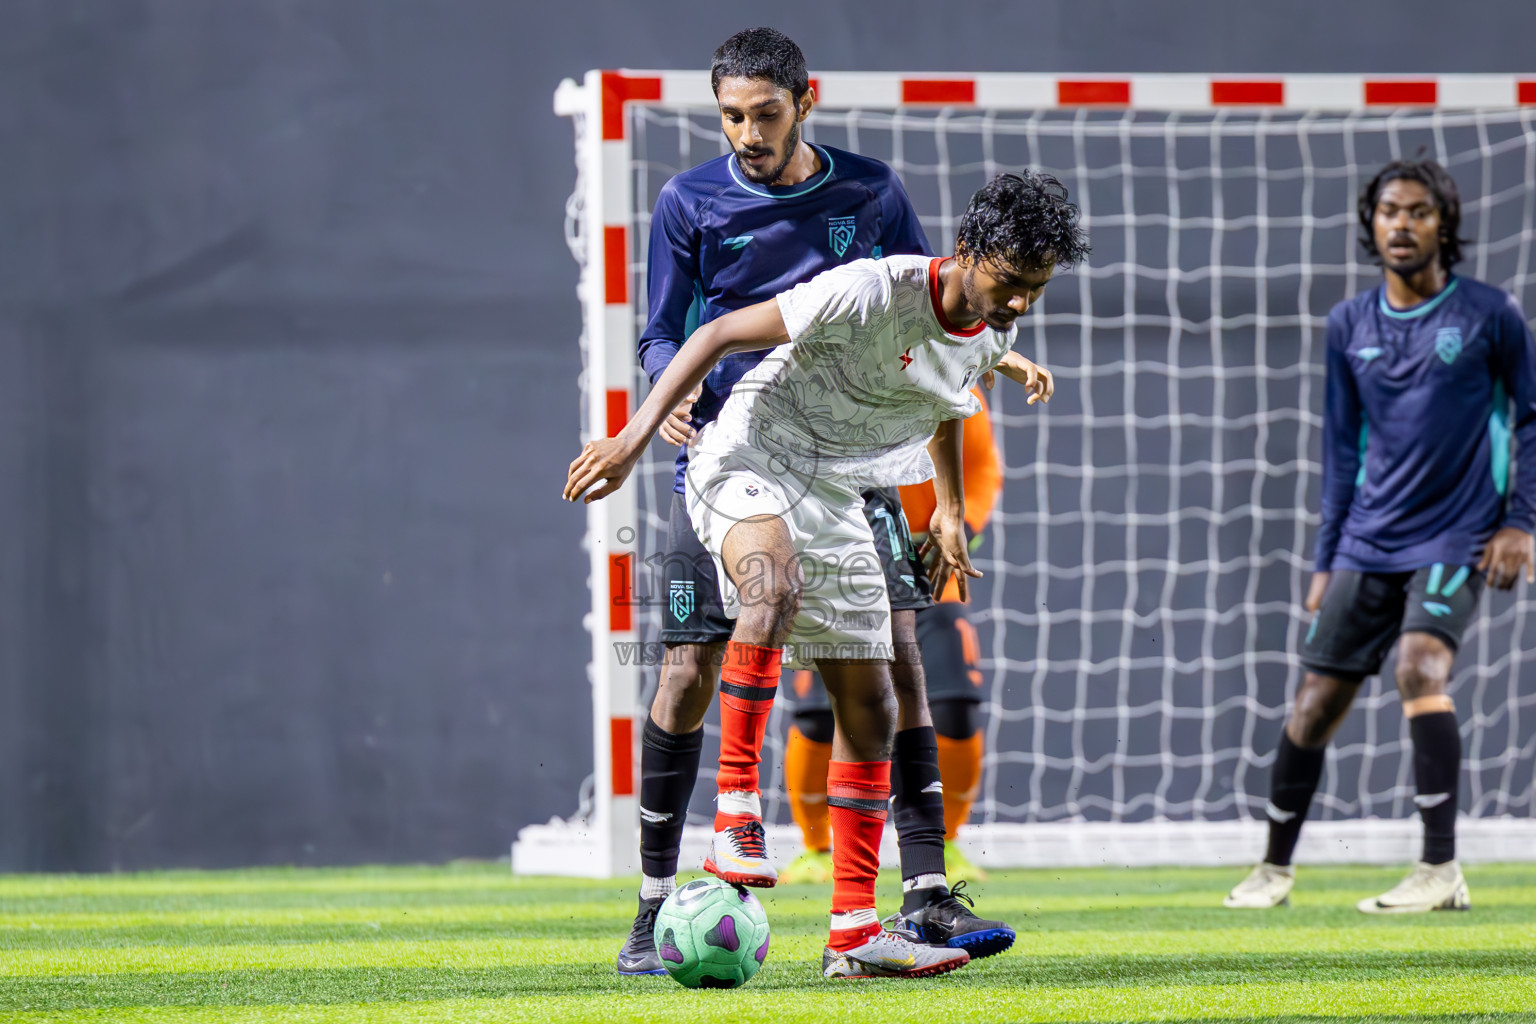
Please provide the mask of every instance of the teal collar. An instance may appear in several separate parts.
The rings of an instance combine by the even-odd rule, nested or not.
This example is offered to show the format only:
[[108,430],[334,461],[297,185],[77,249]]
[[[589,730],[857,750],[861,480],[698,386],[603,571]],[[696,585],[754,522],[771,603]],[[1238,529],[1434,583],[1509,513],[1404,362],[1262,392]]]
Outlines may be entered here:
[[1395,310],[1387,302],[1385,284],[1382,285],[1379,300],[1380,312],[1393,319],[1414,319],[1428,315],[1456,290],[1460,279],[1452,274],[1450,280],[1442,290],[1433,297],[1406,310]]
[[830,152],[818,146],[810,145],[821,159],[823,166],[820,173],[797,185],[781,187],[761,186],[750,183],[740,173],[734,153],[728,155],[728,170],[734,182],[743,189],[755,195],[773,199],[792,199],[805,195],[817,189],[831,179],[834,168],[834,162]]

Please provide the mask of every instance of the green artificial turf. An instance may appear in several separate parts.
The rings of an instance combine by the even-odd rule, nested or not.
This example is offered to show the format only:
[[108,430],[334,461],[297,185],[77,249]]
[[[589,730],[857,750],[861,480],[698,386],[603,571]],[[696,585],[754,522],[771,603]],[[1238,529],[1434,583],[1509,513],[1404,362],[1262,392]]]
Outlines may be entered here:
[[[1302,868],[1290,907],[1256,913],[1224,910],[1219,899],[1243,871],[1198,869],[1014,871],[973,886],[981,913],[1006,919],[1020,931],[1015,949],[936,980],[827,983],[818,974],[830,887],[798,885],[762,893],[774,930],[770,960],[748,987],[733,991],[689,991],[664,977],[618,978],[612,959],[634,912],[634,883],[512,878],[503,863],[436,868],[182,872],[101,876],[0,876],[0,1021],[201,1022],[205,1021],[444,1022],[496,1021],[821,1022],[1245,1020],[1536,1022],[1536,865],[1474,865],[1468,871],[1473,911],[1370,918],[1352,909],[1356,899],[1389,889],[1403,872],[1377,868]],[[881,907],[895,906],[897,878],[881,876]]]

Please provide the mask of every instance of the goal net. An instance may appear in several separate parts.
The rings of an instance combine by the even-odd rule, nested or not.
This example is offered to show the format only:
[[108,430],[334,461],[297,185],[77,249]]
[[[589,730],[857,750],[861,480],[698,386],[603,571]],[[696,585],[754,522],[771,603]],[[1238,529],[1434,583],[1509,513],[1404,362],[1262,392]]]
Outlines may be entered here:
[[[1466,259],[1458,271],[1513,291],[1528,311],[1536,308],[1531,256],[1536,217],[1536,109],[1518,106],[1531,90],[1509,79],[1366,82],[1345,76],[1257,82],[1160,78],[1075,83],[1024,75],[918,81],[879,75],[824,75],[806,138],[887,160],[903,179],[935,252],[949,252],[969,195],[999,171],[1029,165],[1066,182],[1095,246],[1090,264],[1058,279],[1021,327],[1020,351],[1055,371],[1058,389],[1048,408],[1025,407],[1020,390],[1001,382],[990,401],[1007,480],[977,563],[971,613],[984,652],[986,760],[981,793],[965,840],[983,864],[1245,860],[1256,857],[1273,753],[1300,671],[1295,660],[1317,522],[1325,320],[1332,304],[1378,282],[1380,271],[1360,256],[1355,205],[1361,186],[1389,158],[1425,153],[1445,164],[1461,187]],[[584,270],[584,435],[607,432],[649,387],[632,356],[644,315],[646,248],[652,203],[670,175],[727,151],[705,74],[589,76],[583,110],[568,91],[580,152],[571,241]],[[592,516],[595,743],[600,747],[590,801],[560,836],[605,848],[606,870],[632,869],[638,731],[660,672],[655,641],[665,594],[659,573],[675,450],[657,442],[627,487],[627,503]],[[1522,591],[1489,594],[1456,662],[1452,687],[1464,743],[1461,803],[1470,856],[1535,856],[1536,668],[1526,669],[1530,603]],[[1416,850],[1411,747],[1389,667],[1367,683],[1332,746],[1301,856],[1409,860]],[[793,693],[782,687],[765,752],[765,818],[786,824],[780,756]],[[711,742],[690,820],[706,826],[713,792]],[[526,835],[520,871],[536,869],[537,835]]]

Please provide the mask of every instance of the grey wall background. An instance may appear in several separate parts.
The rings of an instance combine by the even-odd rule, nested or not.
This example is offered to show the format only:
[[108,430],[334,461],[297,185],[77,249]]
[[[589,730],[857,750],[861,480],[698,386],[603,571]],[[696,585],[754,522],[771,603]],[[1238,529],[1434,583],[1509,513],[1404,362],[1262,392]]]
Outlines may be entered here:
[[570,126],[549,111],[554,85],[591,67],[699,67],[730,32],[765,20],[798,38],[815,67],[880,70],[1527,71],[1536,11],[1523,1],[1471,3],[1305,0],[1275,6],[1207,0],[935,5],[917,0],[837,5],[788,0],[769,11],[698,3],[660,5],[324,0],[198,4],[180,0],[16,0],[0,9],[0,743],[0,871],[423,860],[502,855],[517,826],[571,810],[590,759],[580,515],[556,498],[577,432],[575,270],[560,239],[563,204],[572,182]]

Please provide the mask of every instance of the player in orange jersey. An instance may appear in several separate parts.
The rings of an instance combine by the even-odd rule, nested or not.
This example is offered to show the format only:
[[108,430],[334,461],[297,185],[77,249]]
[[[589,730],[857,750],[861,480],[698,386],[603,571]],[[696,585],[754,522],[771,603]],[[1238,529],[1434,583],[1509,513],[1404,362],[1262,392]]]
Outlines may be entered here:
[[[957,585],[952,579],[934,605],[917,612],[917,636],[927,683],[927,698],[936,733],[944,810],[946,875],[952,880],[981,880],[986,874],[968,861],[954,840],[961,825],[967,822],[980,780],[983,745],[979,716],[983,682],[978,638],[959,596]],[[832,737],[831,710],[821,680],[810,670],[795,672],[791,687],[797,704],[785,752],[785,782],[794,818],[801,829],[806,850],[781,873],[781,882],[829,881],[831,866],[826,784]],[[1002,468],[984,399],[981,412],[964,422],[963,447],[966,524],[973,551],[978,545],[1002,487]],[[921,545],[936,504],[931,483],[900,487],[901,506],[918,533],[908,538],[907,522],[888,522],[890,546]],[[1047,379],[1044,395],[1050,396],[1049,372],[1042,371]]]

